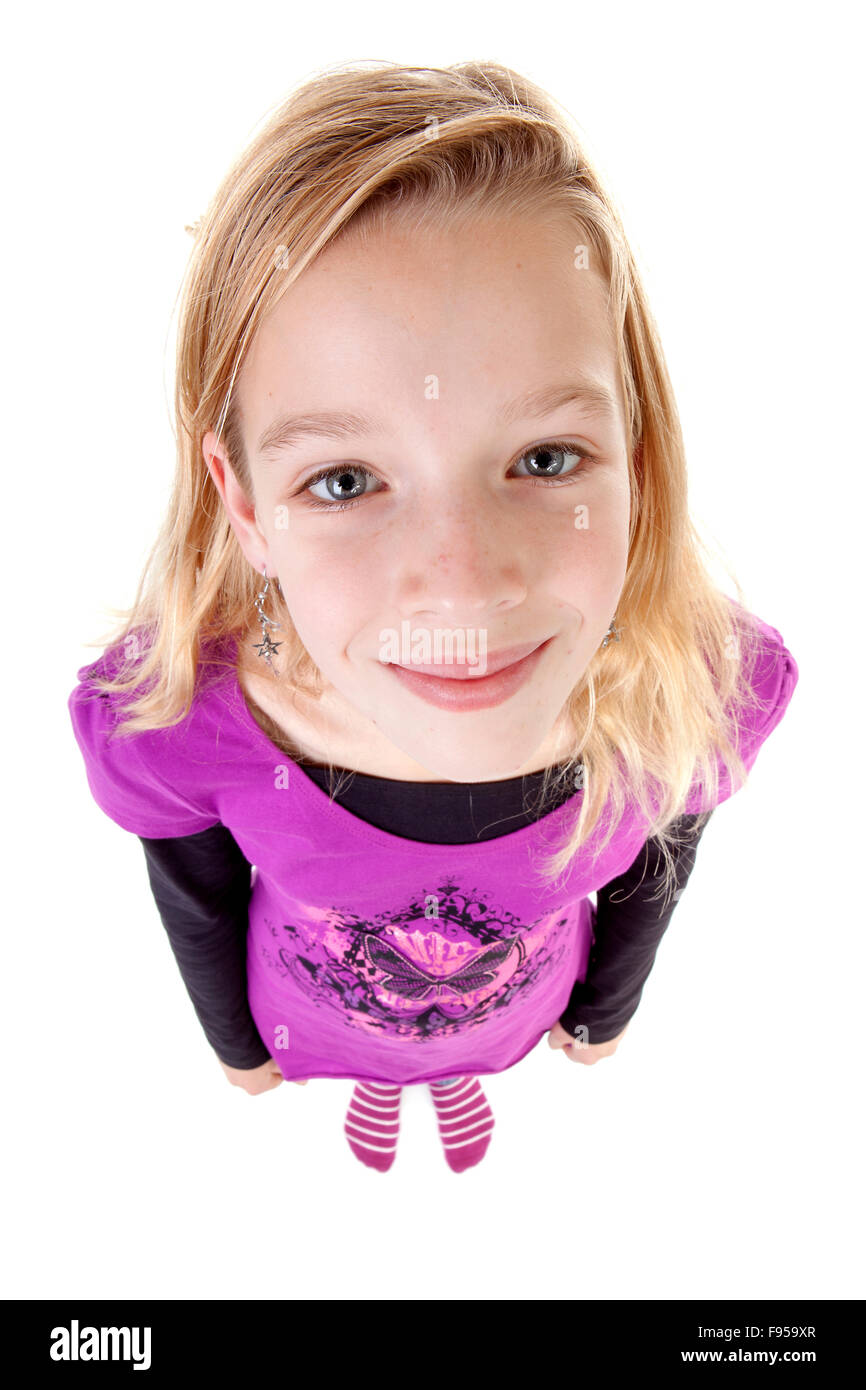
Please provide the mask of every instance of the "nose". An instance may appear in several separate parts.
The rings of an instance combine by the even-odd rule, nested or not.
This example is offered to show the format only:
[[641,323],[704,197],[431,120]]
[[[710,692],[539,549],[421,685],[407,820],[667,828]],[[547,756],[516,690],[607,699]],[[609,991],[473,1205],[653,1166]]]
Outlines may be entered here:
[[514,519],[497,515],[496,504],[488,497],[485,502],[476,497],[460,506],[452,498],[445,510],[440,510],[405,537],[397,577],[397,604],[401,616],[417,623],[443,620],[452,626],[483,626],[488,616],[496,618],[525,601],[529,589],[531,559],[515,532]]

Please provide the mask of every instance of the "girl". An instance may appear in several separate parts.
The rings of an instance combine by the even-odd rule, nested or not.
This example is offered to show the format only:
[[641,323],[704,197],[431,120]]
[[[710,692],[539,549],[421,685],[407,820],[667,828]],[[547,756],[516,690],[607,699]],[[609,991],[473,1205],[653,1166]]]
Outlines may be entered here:
[[713,585],[688,514],[683,440],[661,348],[620,220],[568,121],[546,94],[507,67],[467,62],[442,70],[353,64],[319,75],[286,100],[230,171],[196,230],[179,329],[176,394],[179,466],[167,517],[130,609],[98,660],[80,670],[69,708],[95,801],[144,845],[151,887],[202,1026],[229,1079],[255,1095],[286,1079],[351,1078],[356,1083],[344,1129],[354,1155],[383,1172],[394,1160],[402,1086],[429,1083],[449,1166],[460,1172],[484,1157],[494,1121],[477,1076],[512,1068],[547,1034],[552,1049],[589,1064],[614,1052],[634,1011],[711,810],[738,789],[789,703],[799,672],[779,633]]

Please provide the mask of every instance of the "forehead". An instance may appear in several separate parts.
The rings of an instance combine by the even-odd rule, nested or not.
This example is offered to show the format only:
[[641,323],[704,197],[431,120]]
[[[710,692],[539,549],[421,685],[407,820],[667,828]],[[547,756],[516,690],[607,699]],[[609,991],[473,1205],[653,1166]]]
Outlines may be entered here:
[[276,409],[320,409],[365,397],[416,390],[419,378],[433,378],[456,393],[511,398],[518,390],[564,380],[568,367],[606,382],[622,404],[615,339],[607,302],[607,286],[591,248],[580,254],[581,232],[563,212],[535,216],[485,218],[468,224],[418,228],[406,217],[392,220],[382,231],[361,236],[353,228],[329,245],[285,291],[259,327],[238,379],[251,441],[269,423]]

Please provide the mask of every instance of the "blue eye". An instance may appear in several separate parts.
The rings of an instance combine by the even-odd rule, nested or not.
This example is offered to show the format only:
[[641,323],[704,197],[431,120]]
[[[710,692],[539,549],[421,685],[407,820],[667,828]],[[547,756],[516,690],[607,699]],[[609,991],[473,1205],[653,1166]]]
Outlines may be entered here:
[[[360,465],[342,465],[316,474],[305,486],[303,490],[307,491],[322,482],[327,484],[332,480],[349,495],[349,500],[341,500],[331,494],[331,501],[322,499],[310,500],[308,504],[314,508],[322,508],[328,510],[341,510],[354,505],[366,495],[363,482],[359,485],[353,481],[353,475],[359,475],[362,479],[374,479],[374,475]],[[310,492],[310,499],[315,496]]]
[[[526,475],[540,480],[553,479],[563,476],[571,477],[576,473],[585,472],[589,465],[596,461],[595,456],[578,444],[569,442],[553,442],[534,446],[524,452],[518,460],[518,464],[522,459],[531,458],[535,461],[533,466],[539,468],[539,472]],[[576,457],[583,461],[581,466],[563,475],[562,469],[556,469],[556,455]]]
[[[378,481],[369,470],[359,465],[345,464],[318,471],[295,495],[308,494],[304,504],[313,509],[339,511],[358,505],[369,492],[364,486],[364,479]],[[587,472],[598,459],[581,445],[571,441],[554,441],[532,446],[519,456],[517,463],[525,459],[532,459],[531,465],[537,472],[517,475],[538,485],[562,485]],[[344,493],[343,498],[329,494],[329,500],[313,495],[311,489],[321,483],[329,484],[332,480]],[[559,455],[579,459],[579,465],[564,472],[564,464],[558,461]],[[353,481],[353,474],[363,479],[360,483]]]

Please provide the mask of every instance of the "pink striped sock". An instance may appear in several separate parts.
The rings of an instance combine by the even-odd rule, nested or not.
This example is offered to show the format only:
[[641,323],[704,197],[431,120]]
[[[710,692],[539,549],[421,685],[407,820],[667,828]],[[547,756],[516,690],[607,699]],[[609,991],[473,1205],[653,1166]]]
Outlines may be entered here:
[[455,1083],[430,1082],[430,1089],[433,1099],[446,1160],[453,1171],[460,1172],[479,1163],[487,1151],[495,1122],[492,1112],[477,1078],[460,1076]]
[[378,1083],[359,1083],[354,1088],[346,1116],[344,1130],[351,1150],[362,1163],[383,1172],[389,1169],[394,1160],[399,1130],[399,1115],[402,1087]]

